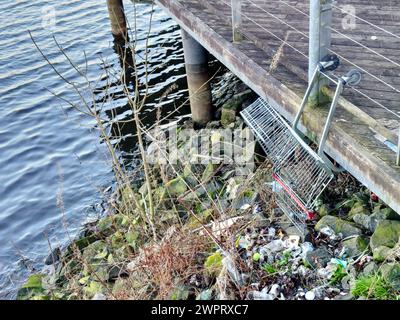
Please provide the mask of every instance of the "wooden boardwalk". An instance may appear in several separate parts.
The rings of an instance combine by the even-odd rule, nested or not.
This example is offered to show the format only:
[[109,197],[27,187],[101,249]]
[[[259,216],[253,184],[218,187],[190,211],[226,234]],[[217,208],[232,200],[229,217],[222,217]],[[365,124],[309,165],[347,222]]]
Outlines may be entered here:
[[[362,83],[355,88],[347,88],[340,102],[327,143],[327,152],[361,182],[377,194],[396,211],[400,213],[400,168],[395,165],[397,154],[382,141],[386,139],[397,145],[400,122],[400,0],[343,0],[335,3],[333,13],[331,52],[337,54],[341,60],[341,65],[335,74],[341,75],[354,68],[359,69],[363,75]],[[243,81],[278,110],[283,116],[292,121],[307,86],[308,60],[308,36],[309,14],[308,1],[278,0],[242,0],[242,25],[241,32],[246,38],[239,43],[232,43],[231,0],[157,0],[156,2],[168,12],[173,19]],[[307,111],[303,118],[303,131],[310,136],[317,136],[321,133],[323,121],[327,110],[321,108]],[[356,11],[342,12],[343,5],[350,5]],[[353,21],[353,12],[358,18]]]

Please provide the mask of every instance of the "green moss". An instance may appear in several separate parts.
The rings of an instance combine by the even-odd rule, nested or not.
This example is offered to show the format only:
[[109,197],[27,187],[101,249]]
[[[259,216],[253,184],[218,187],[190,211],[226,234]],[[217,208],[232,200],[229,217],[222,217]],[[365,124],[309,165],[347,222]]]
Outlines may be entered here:
[[332,286],[333,285],[340,283],[341,281],[347,274],[345,271],[345,270],[342,265],[337,265],[337,266],[329,282]]
[[211,275],[217,276],[220,272],[222,268],[222,261],[223,257],[222,256],[219,252],[215,252],[206,259],[204,266],[207,273]]
[[392,248],[396,245],[399,240],[400,236],[400,222],[396,221],[382,220],[378,224],[376,229],[371,238],[370,244],[372,249],[382,246],[386,246],[387,247]]
[[31,274],[28,279],[21,287],[18,291],[17,296],[17,300],[23,300],[34,299],[34,297],[44,297],[48,298],[47,297],[44,293],[45,291],[43,287],[42,280],[44,276],[45,275],[39,274]]
[[174,179],[169,181],[166,185],[167,188],[170,194],[174,196],[180,196],[186,192],[187,191],[187,187],[185,183],[180,177]]
[[371,213],[364,204],[365,203],[360,202],[356,202],[352,207],[349,213],[348,214],[348,218],[351,219],[357,214],[363,214],[370,215]]
[[351,290],[352,294],[356,297],[363,297],[372,299],[383,300],[390,300],[395,299],[396,293],[390,283],[379,274],[376,273],[368,276],[362,276],[357,278]]
[[277,271],[273,265],[266,263],[265,262],[262,266],[262,270],[263,270],[268,274],[273,274],[277,272]]

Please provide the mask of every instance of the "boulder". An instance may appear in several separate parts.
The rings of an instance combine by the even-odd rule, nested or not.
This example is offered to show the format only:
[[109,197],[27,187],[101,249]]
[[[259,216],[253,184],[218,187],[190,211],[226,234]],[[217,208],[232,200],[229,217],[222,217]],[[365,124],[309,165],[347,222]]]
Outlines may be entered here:
[[353,215],[352,220],[358,225],[362,227],[367,230],[371,230],[372,228],[371,224],[372,220],[370,215],[367,215],[362,213],[358,213],[358,214]]
[[50,265],[54,264],[59,261],[62,253],[60,248],[58,247],[57,247],[48,255],[44,262],[45,262],[46,265]]
[[386,260],[392,253],[392,249],[388,247],[384,246],[380,246],[378,247],[373,249],[373,259],[378,262],[382,262]]
[[350,239],[343,241],[343,246],[345,249],[348,256],[348,257],[352,257],[359,256],[368,246],[368,239],[364,237],[360,236],[357,236]]
[[333,216],[328,215],[321,218],[316,225],[315,228],[316,231],[320,232],[323,228],[328,227],[333,230],[336,234],[342,234],[342,236],[346,238],[347,237],[357,235],[361,235],[361,229],[357,227],[352,223]]
[[349,213],[348,212],[348,216],[350,219],[354,217],[353,216],[357,214],[361,214],[370,215],[371,213],[365,205],[364,203],[360,202],[356,202],[352,207]]
[[355,214],[353,217],[353,221],[359,225],[372,232],[374,232],[379,222],[379,221],[384,220],[386,219],[386,215],[384,213],[380,212],[376,212],[370,215],[362,214]]
[[369,276],[374,274],[378,269],[378,265],[373,261],[367,263],[364,268],[362,272],[363,276]]
[[313,251],[308,251],[305,256],[305,262],[306,264],[312,266],[310,267],[317,268],[326,267],[328,263],[331,259],[332,257],[328,250],[324,247],[321,247]]
[[244,191],[239,194],[237,198],[233,201],[233,206],[236,210],[245,209],[246,209],[254,205],[257,200],[259,196],[259,194],[258,193],[254,191],[249,189]]
[[374,233],[371,238],[370,244],[372,251],[380,246],[384,246],[392,248],[396,245],[399,240],[400,236],[400,221],[382,220],[378,224]]
[[318,211],[319,215],[322,217],[328,215],[331,210],[330,209],[328,205],[324,204],[322,204]]
[[221,112],[221,123],[224,128],[226,128],[230,125],[234,123],[235,123],[236,117],[236,109],[234,108],[230,108],[230,106],[231,105],[227,104],[223,106]]
[[374,210],[374,214],[381,219],[390,220],[400,220],[400,215],[395,212],[395,211],[388,207],[384,208],[381,208],[381,206],[377,206]]
[[388,281],[395,290],[400,290],[400,263],[396,262],[392,262],[394,263],[386,263],[382,265],[380,269],[381,271],[382,276]]
[[184,181],[178,177],[179,178],[176,178],[167,182],[166,186],[170,194],[175,196],[179,196],[186,192],[187,191],[187,187]]

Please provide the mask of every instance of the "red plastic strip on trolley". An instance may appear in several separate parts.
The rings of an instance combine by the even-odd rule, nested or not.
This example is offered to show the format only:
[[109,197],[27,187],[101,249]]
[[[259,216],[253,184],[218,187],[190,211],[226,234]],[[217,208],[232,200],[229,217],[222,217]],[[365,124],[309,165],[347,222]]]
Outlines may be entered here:
[[277,174],[273,173],[272,176],[283,188],[289,195],[292,199],[300,208],[305,214],[306,212],[307,217],[309,220],[313,220],[315,217],[315,213],[307,209],[291,190],[285,184],[278,176]]

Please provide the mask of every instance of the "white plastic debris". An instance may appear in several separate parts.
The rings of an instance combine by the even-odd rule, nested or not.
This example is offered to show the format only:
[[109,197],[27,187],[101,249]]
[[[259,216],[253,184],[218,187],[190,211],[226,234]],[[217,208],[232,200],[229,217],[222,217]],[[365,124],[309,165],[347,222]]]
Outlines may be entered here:
[[294,250],[299,247],[300,237],[301,236],[295,235],[290,235],[285,241],[285,247],[290,249],[293,250]]
[[243,284],[243,280],[241,275],[237,269],[235,265],[234,261],[231,255],[227,253],[225,253],[225,256],[222,261],[222,266],[225,267],[232,280],[238,285],[240,286]]
[[97,293],[93,296],[92,300],[107,300],[105,295],[101,293]]
[[257,291],[253,291],[251,292],[250,292],[254,300],[273,300],[274,298],[270,294],[260,291],[262,292]]
[[308,291],[305,295],[306,300],[314,300],[315,298],[315,293],[312,291]]
[[219,237],[220,236],[224,233],[226,233],[229,229],[231,227],[239,220],[243,217],[234,217],[223,221],[212,222],[212,232],[215,237]]
[[301,265],[297,268],[297,272],[300,276],[305,277],[309,271],[305,266]]
[[268,229],[268,237],[274,238],[272,237],[274,237],[276,233],[276,229],[272,227],[271,227],[269,228]]
[[247,203],[245,204],[239,208],[241,209],[239,210],[246,210],[252,207],[251,206],[251,205]]
[[302,254],[303,257],[305,257],[307,253],[313,251],[314,249],[313,245],[309,242],[305,242],[301,244]]
[[277,252],[282,251],[285,247],[285,245],[283,241],[279,239],[278,239],[270,242],[264,246],[266,249],[272,252]]
[[324,268],[321,268],[317,270],[317,275],[323,279],[330,279],[332,275],[332,270],[328,269],[328,267]]
[[327,236],[332,240],[336,240],[338,238],[334,231],[328,226],[325,227],[320,230],[320,234],[321,233]]
[[270,295],[274,297],[274,299],[278,297],[280,286],[277,284],[273,284],[269,292]]

